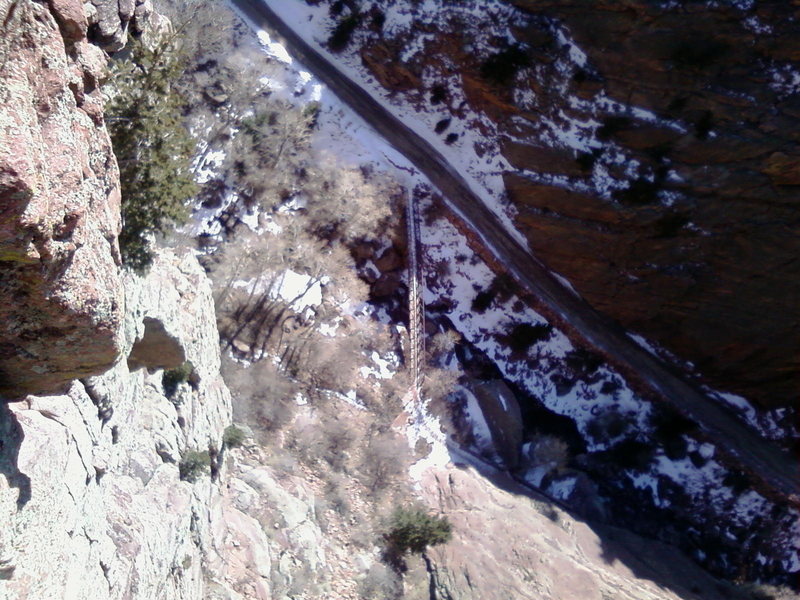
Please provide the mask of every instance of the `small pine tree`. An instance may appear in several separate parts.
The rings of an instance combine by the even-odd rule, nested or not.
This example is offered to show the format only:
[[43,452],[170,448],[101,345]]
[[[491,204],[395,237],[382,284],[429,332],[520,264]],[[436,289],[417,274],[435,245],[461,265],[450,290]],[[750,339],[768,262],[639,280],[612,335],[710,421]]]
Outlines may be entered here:
[[179,473],[182,480],[193,483],[203,474],[209,470],[211,463],[211,458],[208,451],[188,450],[182,458],[179,464]]
[[173,398],[178,388],[179,384],[188,381],[194,371],[194,367],[190,361],[186,361],[180,366],[174,369],[164,371],[162,375],[162,385],[165,395],[169,398]]
[[145,271],[153,260],[148,241],[153,234],[164,233],[172,223],[182,223],[187,218],[186,201],[198,192],[190,168],[196,149],[195,141],[185,127],[183,119],[184,99],[174,85],[185,69],[185,61],[172,36],[148,48],[141,40],[133,39],[126,58],[114,62],[108,91],[107,119],[113,147],[119,166],[122,197],[123,228],[119,240],[124,263],[139,273]]
[[447,518],[432,516],[423,509],[418,507],[405,508],[400,507],[395,510],[392,518],[390,531],[385,535],[389,546],[396,554],[401,555],[409,551],[418,554],[423,553],[427,547],[448,543],[452,537],[452,526]]
[[232,424],[225,428],[223,435],[223,443],[226,447],[233,448],[241,447],[244,443],[247,437],[245,431]]
[[332,52],[338,53],[344,50],[350,42],[352,35],[361,23],[362,17],[360,13],[354,12],[340,19],[331,34],[328,40],[328,45]]

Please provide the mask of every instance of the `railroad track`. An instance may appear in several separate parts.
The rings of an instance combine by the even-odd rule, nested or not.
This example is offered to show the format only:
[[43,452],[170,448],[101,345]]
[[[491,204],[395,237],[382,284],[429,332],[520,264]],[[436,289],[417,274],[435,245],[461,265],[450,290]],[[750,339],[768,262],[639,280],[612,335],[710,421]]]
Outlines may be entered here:
[[421,283],[422,282],[420,233],[417,204],[412,191],[409,196],[406,206],[406,218],[408,249],[407,271],[408,285],[408,312],[409,316],[408,329],[409,339],[408,362],[412,377],[412,391],[414,402],[420,402],[424,372],[425,345],[424,341],[425,331],[425,319]]
[[[620,325],[597,311],[569,289],[534,256],[512,236],[498,219],[483,203],[479,196],[443,155],[401,121],[366,91],[340,71],[329,59],[303,39],[262,0],[230,0],[232,5],[257,27],[267,27],[281,36],[287,48],[335,94],[412,163],[443,195],[451,211],[473,231],[477,239],[526,291],[536,298],[545,314],[564,330],[601,354],[622,373],[636,380],[644,394],[669,403],[682,414],[696,423],[702,435],[720,448],[720,461],[748,474],[763,495],[800,507],[800,475],[795,458],[762,438],[706,394],[697,384],[673,366],[652,355],[631,339]],[[411,347],[409,361],[414,373],[415,396],[419,396],[421,360],[423,356],[419,346],[424,333],[420,303],[419,255],[415,246],[409,286],[409,298]],[[413,228],[414,218],[408,220]],[[410,210],[414,210],[412,198]]]

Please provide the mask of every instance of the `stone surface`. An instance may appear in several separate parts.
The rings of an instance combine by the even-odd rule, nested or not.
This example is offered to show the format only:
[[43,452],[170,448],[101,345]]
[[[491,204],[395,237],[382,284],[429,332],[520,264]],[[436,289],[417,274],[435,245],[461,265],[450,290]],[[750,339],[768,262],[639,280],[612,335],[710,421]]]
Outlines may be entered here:
[[109,52],[115,52],[123,48],[127,39],[127,30],[129,17],[124,19],[120,9],[119,0],[92,0],[94,9],[91,22],[94,32],[94,37],[103,48]]
[[[220,374],[219,342],[210,282],[192,253],[161,252],[145,279],[126,274],[124,283],[127,312],[123,329],[123,356],[106,374],[74,381],[64,395],[28,396],[20,402],[0,406],[0,570],[9,576],[0,580],[0,598],[42,598],[174,600],[270,600],[306,584],[308,569],[327,569],[326,548],[329,544],[317,521],[317,496],[300,477],[276,477],[264,452],[254,445],[237,451],[225,450],[217,476],[201,475],[194,484],[180,480],[178,464],[187,449],[219,451],[224,428],[231,423],[231,396]],[[195,367],[190,385],[180,385],[173,397],[166,397],[162,385],[162,372],[148,356],[143,368],[129,369],[129,355],[136,342],[147,338],[155,322],[160,335]]]
[[472,390],[479,405],[482,413],[490,430],[494,447],[508,469],[515,469],[519,463],[519,456],[523,438],[523,422],[519,404],[514,394],[502,380],[485,381],[472,384]]
[[160,372],[130,371],[124,358],[104,375],[73,382],[65,396],[28,396],[25,401],[8,405],[2,424],[17,442],[3,445],[4,478],[0,478],[0,530],[7,533],[0,542],[3,556],[10,555],[15,568],[12,579],[0,582],[0,598],[201,598],[205,575],[203,566],[205,548],[212,547],[212,508],[221,494],[220,483],[204,475],[194,485],[180,480],[177,463],[185,449],[220,448],[222,431],[231,419],[230,395],[219,374],[219,350],[210,284],[194,256],[159,255],[147,279],[128,276],[124,350],[129,352],[147,317],[169,324],[169,331],[193,363],[198,377],[195,387],[183,386],[172,400],[164,397]]
[[170,20],[155,11],[151,0],[90,0],[88,13],[92,39],[105,50],[110,53],[117,52],[125,46],[130,31],[143,35],[146,40],[157,39],[164,32],[169,30],[171,26]]
[[[96,85],[106,61],[94,52],[98,50],[80,39],[85,29],[79,2],[55,0],[49,5],[34,2],[16,3],[5,0],[0,1],[0,15],[5,15],[0,38],[3,84],[0,88],[0,323],[0,394],[11,395],[55,390],[74,378],[100,373],[113,364],[119,354],[119,333],[123,303],[117,237],[120,227],[120,199],[116,164],[102,119],[102,100]],[[67,53],[65,43],[72,45]]]
[[87,32],[88,24],[86,16],[84,13],[81,0],[50,0],[50,4],[53,15],[58,23],[66,42],[76,41],[85,37]]
[[673,548],[614,529],[591,526],[543,500],[528,498],[528,492],[500,476],[483,476],[470,467],[430,469],[423,477],[422,491],[430,506],[448,518],[453,525],[453,541],[429,550],[431,585],[438,598],[469,600],[547,599],[552,600],[676,600],[680,599],[731,600],[740,598],[735,592],[724,588]]

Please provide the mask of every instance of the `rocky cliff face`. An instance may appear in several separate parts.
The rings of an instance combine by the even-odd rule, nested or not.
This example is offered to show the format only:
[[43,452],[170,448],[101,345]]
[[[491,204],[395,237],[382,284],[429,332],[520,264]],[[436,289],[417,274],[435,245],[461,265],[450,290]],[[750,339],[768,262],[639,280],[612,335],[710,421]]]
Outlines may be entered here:
[[[314,493],[298,477],[280,482],[256,446],[234,451],[223,446],[223,431],[231,421],[231,396],[221,377],[219,347],[210,282],[192,254],[161,253],[146,278],[124,277],[126,313],[122,338],[123,358],[103,375],[75,380],[64,395],[32,396],[2,407],[2,446],[0,462],[0,558],[0,598],[148,599],[269,599],[288,590],[307,567],[324,567],[327,543],[316,519]],[[212,469],[191,482],[181,479],[179,463],[188,450],[209,451]],[[175,361],[189,360],[193,367],[191,376],[172,395],[164,391],[162,367],[175,366]]]
[[0,310],[2,329],[0,348],[0,394],[55,390],[75,378],[100,373],[114,363],[119,351],[123,299],[116,237],[120,228],[119,206],[120,198],[116,164],[104,124],[99,86],[105,77],[106,61],[103,51],[86,39],[88,24],[80,0],[46,3],[2,1],[0,7],[2,18],[2,41],[0,45],[3,79],[0,96]]
[[625,600],[670,600],[700,598],[707,600],[744,598],[733,587],[723,587],[673,548],[650,540],[646,541],[621,530],[588,525],[549,503],[533,499],[510,479],[498,474],[480,474],[471,468],[450,468],[428,471],[421,482],[424,496],[452,521],[455,533],[453,541],[430,552],[431,597],[464,600],[538,599]]
[[[2,75],[0,119],[0,343],[0,393],[17,401],[0,406],[0,598],[209,598],[212,588],[229,597],[242,578],[256,580],[265,574],[258,572],[259,561],[241,560],[235,552],[220,552],[225,545],[254,537],[252,521],[230,505],[222,480],[228,481],[221,438],[231,419],[230,395],[220,376],[219,343],[209,280],[193,255],[161,254],[144,280],[121,271],[117,241],[120,224],[120,199],[117,167],[104,124],[100,85],[106,76],[106,54],[123,46],[129,29],[159,28],[165,24],[147,1],[83,3],[79,0],[54,0],[48,3],[0,1],[0,71]],[[211,452],[213,477],[202,476],[193,484],[180,479],[179,462],[188,449]],[[164,391],[161,369],[178,367],[188,359],[192,376],[171,395]],[[249,556],[264,556],[263,533],[256,522],[257,538],[249,542]]]
[[[203,477],[194,485],[180,480],[178,464],[186,449],[220,450],[222,429],[230,422],[230,396],[219,374],[219,353],[209,281],[193,256],[161,255],[144,281],[128,275],[124,283],[127,307],[122,347],[126,355],[137,340],[147,336],[145,321],[161,323],[165,334],[161,344],[151,345],[152,354],[143,356],[134,372],[123,359],[104,375],[73,381],[65,395],[27,397],[24,401],[5,405],[4,412],[2,503],[2,553],[8,579],[0,583],[6,598],[145,598],[149,597],[182,598],[202,597],[204,553],[210,545],[213,497],[221,495],[218,478]],[[161,381],[162,371],[148,372],[172,346],[180,347],[194,367],[191,384],[182,384],[172,398],[166,397]]]
[[[350,45],[371,75],[387,89],[439,119],[435,132],[454,143],[494,164],[499,155],[507,166],[502,179],[517,214],[516,223],[539,258],[564,277],[597,308],[689,361],[715,385],[775,407],[795,402],[798,383],[798,333],[797,187],[800,182],[800,158],[796,124],[800,113],[797,3],[600,1],[556,0],[541,2],[492,3],[483,14],[469,15],[470,8],[439,11],[437,23],[425,10],[397,1],[379,18],[365,13]],[[417,11],[417,17],[393,20],[398,11]],[[465,130],[479,131],[483,141],[469,135]]]
[[129,30],[141,32],[156,31],[166,25],[148,0],[83,3],[79,0],[52,0],[48,2],[18,2],[4,0],[0,2],[0,70],[3,80],[0,89],[0,322],[0,395],[64,391],[72,379],[99,374],[111,366],[120,352],[120,327],[124,307],[117,236],[120,230],[120,192],[116,162],[105,126],[100,86],[106,78],[106,53],[123,47]]

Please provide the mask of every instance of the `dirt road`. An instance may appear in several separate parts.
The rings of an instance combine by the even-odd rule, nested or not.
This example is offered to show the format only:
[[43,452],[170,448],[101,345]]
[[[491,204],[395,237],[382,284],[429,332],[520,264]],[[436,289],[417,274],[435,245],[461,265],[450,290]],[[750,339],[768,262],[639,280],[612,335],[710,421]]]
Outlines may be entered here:
[[284,23],[274,11],[258,0],[231,0],[233,5],[258,27],[270,29],[282,37],[288,50],[396,149],[407,157],[441,192],[497,259],[560,323],[602,354],[625,375],[633,375],[659,398],[669,402],[684,415],[697,423],[703,433],[728,455],[728,462],[732,461],[759,482],[761,491],[800,506],[800,480],[797,462],[789,455],[762,439],[675,370],[633,342],[620,325],[599,313],[556,279],[531,253],[514,239],[442,155],[426,141],[403,124],[369,94],[346,76]]

